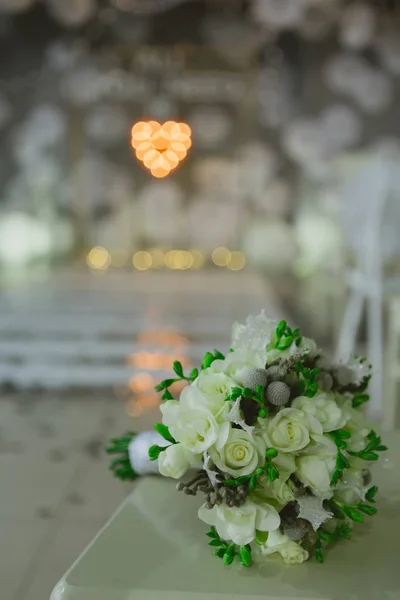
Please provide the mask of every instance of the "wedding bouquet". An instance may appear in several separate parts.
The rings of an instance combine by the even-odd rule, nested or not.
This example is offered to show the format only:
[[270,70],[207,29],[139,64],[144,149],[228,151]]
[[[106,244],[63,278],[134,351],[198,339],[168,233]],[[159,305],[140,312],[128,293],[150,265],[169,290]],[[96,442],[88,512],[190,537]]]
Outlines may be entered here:
[[[371,484],[369,466],[386,448],[364,418],[361,406],[369,399],[367,389],[371,376],[371,367],[364,358],[355,357],[347,364],[332,364],[317,348],[313,340],[301,336],[298,329],[292,330],[285,321],[271,321],[263,313],[233,326],[231,347],[226,357],[220,351],[206,352],[200,370],[194,369],[186,376],[178,360],[172,364],[176,377],[161,382],[155,389],[163,393],[161,406],[162,422],[154,425],[159,442],[150,446],[148,456],[162,476],[180,479],[189,471],[194,471],[189,479],[178,483],[177,489],[190,496],[204,493],[205,501],[198,511],[198,517],[211,527],[207,535],[216,555],[228,566],[237,558],[243,566],[250,566],[256,548],[259,558],[278,553],[286,563],[301,563],[313,554],[318,562],[323,562],[323,550],[330,544],[350,537],[353,522],[362,523],[365,515],[372,516],[377,512],[374,506],[377,487]],[[134,477],[138,448],[133,433],[114,441],[108,451],[127,454],[112,463],[116,474],[124,478]],[[168,389],[180,379],[187,382],[177,401]]]

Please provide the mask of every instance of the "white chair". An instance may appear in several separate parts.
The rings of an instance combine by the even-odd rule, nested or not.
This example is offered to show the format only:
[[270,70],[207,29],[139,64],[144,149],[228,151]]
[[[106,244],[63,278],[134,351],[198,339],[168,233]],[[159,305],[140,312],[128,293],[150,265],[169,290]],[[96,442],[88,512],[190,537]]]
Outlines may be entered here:
[[343,225],[348,237],[349,244],[355,252],[356,267],[348,276],[350,292],[339,336],[336,354],[336,360],[347,360],[356,350],[357,334],[365,305],[367,311],[367,356],[373,364],[373,377],[371,383],[371,401],[368,407],[369,417],[382,417],[383,345],[382,315],[383,311],[383,261],[400,253],[400,178],[397,172],[399,164],[391,158],[380,156],[371,156],[364,168],[358,170],[354,177],[345,184],[342,197],[342,211]]

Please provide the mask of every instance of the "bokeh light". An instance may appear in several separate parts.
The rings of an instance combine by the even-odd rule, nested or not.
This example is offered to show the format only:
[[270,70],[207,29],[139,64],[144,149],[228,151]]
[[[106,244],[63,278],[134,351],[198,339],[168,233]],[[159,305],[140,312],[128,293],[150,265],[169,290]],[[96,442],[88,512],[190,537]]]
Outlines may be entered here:
[[245,266],[246,263],[246,259],[243,253],[239,251],[233,251],[230,253],[230,257],[227,266],[230,270],[237,271],[242,270]]
[[111,263],[111,258],[110,254],[106,248],[98,246],[91,249],[87,254],[86,261],[89,267],[96,270],[104,270],[108,269]]
[[152,257],[150,253],[146,251],[139,251],[134,254],[133,259],[133,265],[137,270],[142,271],[149,270],[152,265]]
[[157,178],[162,178],[168,175],[186,156],[188,151],[191,146],[191,129],[187,124],[170,121],[161,124],[156,121],[140,121],[133,126],[131,132],[131,144],[135,151],[136,156],[150,171],[153,176]]
[[212,260],[215,265],[220,267],[224,267],[227,266],[231,259],[231,253],[228,248],[222,247],[217,247],[212,253]]
[[159,269],[163,267],[165,262],[165,254],[163,250],[158,248],[150,248],[148,251],[152,261],[151,266],[152,269]]

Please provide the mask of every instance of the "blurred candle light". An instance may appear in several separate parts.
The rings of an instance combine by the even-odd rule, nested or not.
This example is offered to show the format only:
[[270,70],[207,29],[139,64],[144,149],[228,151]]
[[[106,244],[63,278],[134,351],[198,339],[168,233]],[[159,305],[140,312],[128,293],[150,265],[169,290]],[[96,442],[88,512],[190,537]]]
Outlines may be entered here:
[[222,247],[216,247],[212,253],[212,260],[216,266],[223,267],[227,266],[228,264],[231,260],[231,253],[228,248]]
[[230,253],[230,257],[227,266],[230,270],[237,271],[241,270],[245,267],[246,261],[245,257],[243,253],[239,251],[233,251]]
[[137,270],[144,271],[149,269],[152,265],[152,257],[150,253],[146,251],[139,251],[134,254],[133,259],[133,265]]
[[102,247],[98,246],[91,249],[87,255],[86,260],[89,267],[96,270],[107,270],[111,263],[111,257],[108,251]]
[[165,256],[164,251],[158,248],[149,248],[148,252],[152,260],[151,267],[151,268],[155,269],[159,269],[163,267],[165,262]]
[[189,252],[193,258],[193,262],[191,268],[194,269],[198,269],[202,268],[205,262],[205,259],[203,254],[200,250],[196,249],[190,249]]

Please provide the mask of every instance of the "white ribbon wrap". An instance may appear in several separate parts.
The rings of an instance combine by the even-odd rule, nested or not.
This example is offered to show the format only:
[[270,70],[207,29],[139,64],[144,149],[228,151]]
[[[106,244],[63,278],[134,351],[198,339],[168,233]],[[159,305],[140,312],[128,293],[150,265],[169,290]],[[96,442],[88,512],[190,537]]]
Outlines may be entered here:
[[155,431],[145,431],[136,435],[129,444],[128,450],[130,463],[132,468],[138,475],[159,474],[158,465],[158,460],[150,461],[148,454],[149,448],[153,445],[165,446],[169,443]]

